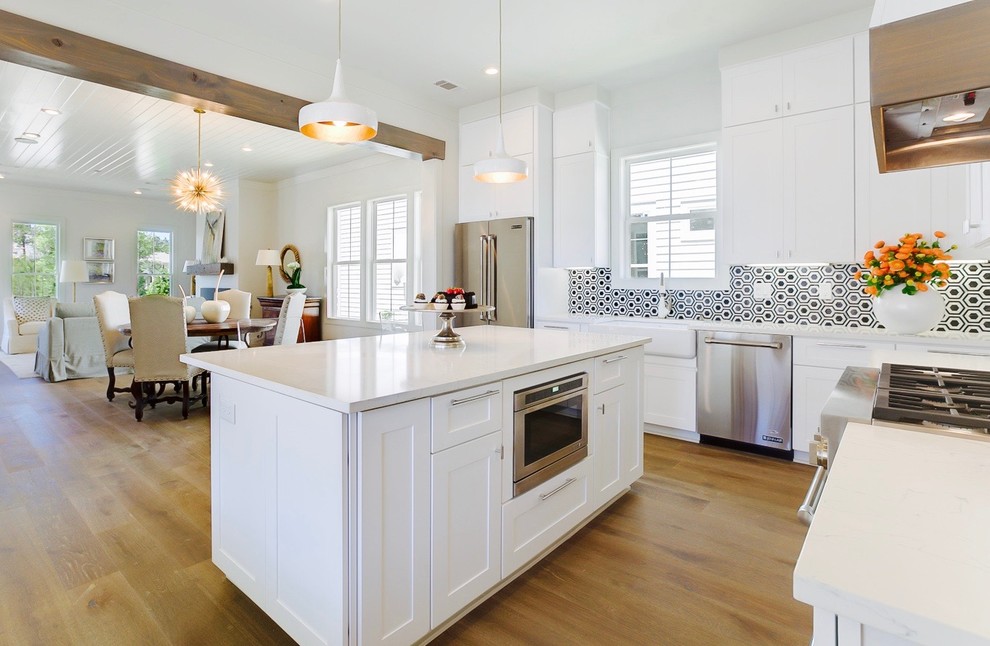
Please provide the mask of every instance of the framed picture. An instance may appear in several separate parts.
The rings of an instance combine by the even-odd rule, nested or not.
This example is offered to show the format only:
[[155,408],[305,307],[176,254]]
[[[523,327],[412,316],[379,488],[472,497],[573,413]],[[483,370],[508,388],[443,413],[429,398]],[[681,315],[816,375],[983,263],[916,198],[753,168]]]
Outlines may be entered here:
[[114,240],[109,238],[90,238],[86,237],[84,241],[83,259],[89,261],[112,261],[114,258]]
[[203,234],[203,245],[201,253],[202,262],[205,264],[219,263],[223,253],[223,239],[225,215],[223,211],[217,211],[204,214],[204,218],[205,222]]
[[86,262],[87,267],[88,283],[106,284],[114,282],[114,262],[90,261]]

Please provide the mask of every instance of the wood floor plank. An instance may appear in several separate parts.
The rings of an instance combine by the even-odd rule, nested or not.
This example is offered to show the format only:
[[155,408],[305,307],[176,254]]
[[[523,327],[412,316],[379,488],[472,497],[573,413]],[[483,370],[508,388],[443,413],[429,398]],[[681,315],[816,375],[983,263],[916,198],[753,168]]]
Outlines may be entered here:
[[76,634],[73,642],[85,644],[140,644],[146,646],[164,646],[172,643],[167,635],[150,612],[145,599],[134,590],[121,573],[117,571],[104,577],[87,583],[75,589],[65,592],[67,605],[75,620]]

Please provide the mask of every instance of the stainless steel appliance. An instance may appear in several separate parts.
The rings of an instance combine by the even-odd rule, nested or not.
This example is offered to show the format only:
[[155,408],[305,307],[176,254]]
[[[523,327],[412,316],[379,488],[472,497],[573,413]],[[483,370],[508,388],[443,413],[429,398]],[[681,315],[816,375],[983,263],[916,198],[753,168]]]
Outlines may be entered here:
[[721,445],[789,459],[793,457],[791,414],[791,336],[699,330],[697,340],[698,371],[697,376],[697,426],[702,442]]
[[479,305],[495,306],[495,310],[489,314],[457,314],[456,326],[487,324],[521,327],[533,327],[533,217],[520,217],[508,219],[455,224],[455,284],[466,290],[476,292]]
[[514,407],[513,494],[517,495],[529,490],[578,462],[588,455],[588,414],[589,398],[587,373],[582,373],[539,385],[514,393]]
[[902,428],[909,431],[921,431],[990,439],[990,372],[884,363],[880,369],[856,367],[847,367],[823,408],[819,432],[816,436],[818,468],[804,500],[798,510],[798,515],[806,524],[811,522],[847,423],[853,422]]

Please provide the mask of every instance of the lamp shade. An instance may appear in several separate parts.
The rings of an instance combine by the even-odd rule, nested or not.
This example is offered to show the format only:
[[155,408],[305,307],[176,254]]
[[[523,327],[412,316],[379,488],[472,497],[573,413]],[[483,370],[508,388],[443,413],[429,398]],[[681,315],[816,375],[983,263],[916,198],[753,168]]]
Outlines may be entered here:
[[88,282],[89,278],[86,262],[81,260],[63,260],[61,264],[60,273],[60,282],[69,283]]
[[349,101],[344,94],[340,58],[336,63],[336,68],[331,96],[325,101],[308,104],[299,110],[299,129],[302,134],[315,139],[337,143],[355,143],[373,138],[378,130],[377,116],[373,110]]
[[256,265],[277,266],[281,264],[280,256],[278,250],[270,249],[262,249],[257,252]]

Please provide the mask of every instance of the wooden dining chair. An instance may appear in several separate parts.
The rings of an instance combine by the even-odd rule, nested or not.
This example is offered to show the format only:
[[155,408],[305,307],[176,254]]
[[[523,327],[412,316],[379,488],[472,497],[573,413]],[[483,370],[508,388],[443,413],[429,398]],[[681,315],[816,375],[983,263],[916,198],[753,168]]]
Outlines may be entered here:
[[127,336],[118,331],[118,326],[127,325],[130,321],[130,316],[127,295],[113,291],[107,291],[94,296],[94,306],[103,343],[109,382],[107,392],[108,401],[112,401],[116,393],[126,393],[131,391],[131,386],[116,388],[116,369],[134,369],[134,355]]
[[[169,403],[182,402],[182,418],[188,418],[190,399],[190,385],[194,388],[199,384],[199,392],[195,398],[207,406],[207,374],[200,368],[193,367],[181,362],[178,357],[187,351],[187,334],[182,299],[158,295],[130,298],[129,304],[134,361],[134,376],[131,387],[136,419],[141,422],[145,405],[154,408],[159,403]],[[165,393],[168,385],[177,385],[175,392],[181,391],[180,395]]]
[[[302,321],[302,316],[305,305],[306,295],[301,293],[295,293],[287,296],[283,301],[275,330],[274,345],[289,345],[297,343]],[[305,334],[303,330],[303,342],[305,342]]]

